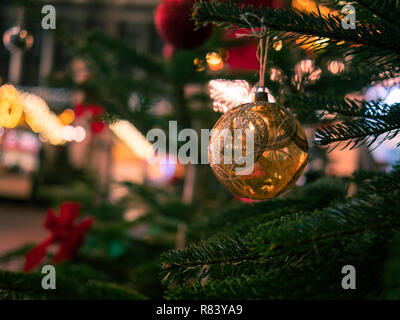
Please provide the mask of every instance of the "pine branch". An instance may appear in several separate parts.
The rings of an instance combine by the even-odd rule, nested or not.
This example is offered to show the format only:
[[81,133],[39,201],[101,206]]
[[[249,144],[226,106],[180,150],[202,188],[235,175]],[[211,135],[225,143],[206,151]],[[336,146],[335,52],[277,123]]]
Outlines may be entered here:
[[391,247],[389,251],[388,258],[385,262],[383,270],[383,279],[385,287],[383,298],[393,300],[398,300],[400,297],[400,280],[399,276],[400,262],[400,231],[395,236]]
[[278,198],[263,202],[255,203],[251,205],[245,204],[230,206],[212,213],[208,219],[204,221],[198,221],[189,227],[188,233],[194,238],[198,238],[200,233],[202,239],[210,237],[214,238],[236,234],[246,234],[251,228],[255,226],[271,220],[277,219],[285,215],[292,214],[301,211],[309,211],[317,209],[322,209],[335,202],[344,200],[348,191],[342,180],[329,178],[319,180],[314,183],[307,185],[287,195],[283,198]]
[[323,110],[328,113],[332,113],[350,117],[359,117],[373,119],[378,119],[384,121],[391,121],[400,115],[400,103],[389,105],[381,101],[373,101],[342,99],[332,96],[310,95],[298,94],[300,95],[292,95],[284,97],[288,100],[291,107],[294,107],[301,112],[306,112]]
[[19,258],[23,256],[35,246],[32,244],[27,244],[5,253],[0,256],[0,264],[5,263],[7,263],[15,259]]
[[315,142],[320,145],[324,145],[348,141],[343,148],[343,149],[351,145],[351,149],[358,147],[366,143],[369,146],[376,142],[381,135],[385,134],[379,142],[392,139],[400,132],[400,103],[389,105],[381,101],[373,101],[341,99],[335,97],[315,95],[313,96],[299,95],[289,95],[285,97],[291,105],[300,115],[323,110],[324,112],[319,114],[320,117],[330,114],[334,114],[340,116],[355,118],[354,120],[348,120],[340,123],[329,125],[317,130],[315,136]]
[[394,26],[400,27],[400,23],[399,19],[400,15],[400,10],[398,5],[398,1],[394,0],[354,0],[377,16],[386,20],[390,24]]
[[21,297],[32,299],[106,299],[120,299],[141,300],[146,298],[133,290],[121,287],[111,283],[105,283],[97,281],[88,281],[85,283],[77,282],[70,277],[66,277],[61,275],[57,275],[57,290],[43,290],[41,283],[43,276],[42,274],[37,274],[15,273],[7,271],[0,271],[0,291],[4,294],[15,294]]
[[[79,49],[81,54],[90,54],[91,57],[96,57],[106,69],[105,71],[116,72],[118,67],[127,68],[123,71],[130,71],[133,67],[142,69],[148,74],[158,78],[166,77],[163,64],[152,57],[148,55],[144,55],[139,53],[127,43],[124,42],[119,39],[108,37],[104,33],[96,32],[92,32],[87,35],[83,45]],[[104,51],[109,51],[109,55],[111,53],[114,59],[110,59],[110,56],[104,57]]]
[[194,247],[178,250],[172,250],[163,254],[161,257],[161,261],[163,265],[163,270],[162,275],[164,284],[180,278],[188,278],[201,271],[203,267],[215,264],[234,263],[238,263],[256,258],[249,255],[249,251],[248,242],[243,238],[238,237],[225,238],[217,239],[212,241],[204,242]]
[[[324,207],[336,200],[344,199],[346,192],[342,183],[328,179],[316,183],[301,190],[300,194],[284,199],[277,199],[256,204],[254,206],[244,205],[233,208],[228,208],[220,213],[216,213],[216,217],[205,225],[214,234],[212,238],[195,246],[180,250],[173,250],[163,254],[161,258],[164,270],[162,274],[165,282],[197,275],[206,266],[208,267],[202,271],[210,272],[210,268],[216,269],[222,266],[226,269],[238,271],[239,266],[245,268],[252,268],[261,263],[259,254],[249,254],[253,239],[237,235],[237,233],[246,234],[253,228],[268,221],[277,221],[287,215],[291,215],[300,210],[313,210]],[[233,268],[229,269],[229,265],[233,265]],[[214,230],[219,230],[215,235]],[[219,232],[221,236],[217,237]]]
[[[251,252],[266,256],[270,254],[276,254],[276,250],[304,250],[303,245],[312,246],[319,242],[334,241],[373,231],[384,230],[394,230],[400,228],[400,216],[397,209],[400,205],[400,192],[397,184],[393,186],[394,190],[379,195],[373,194],[365,199],[356,198],[348,200],[346,203],[322,210],[309,213],[303,213],[282,217],[281,219],[269,222],[259,226],[248,234],[248,238],[258,245]],[[398,177],[394,174],[393,179]]]
[[399,162],[393,166],[393,170],[388,174],[384,172],[377,172],[359,171],[354,173],[354,182],[357,183],[359,191],[358,193],[360,197],[365,198],[371,196],[377,196],[381,194],[385,194],[393,191],[399,188],[400,174],[400,162]]
[[[384,175],[379,174],[360,177],[362,191],[358,197],[325,209],[306,212],[283,214],[279,217],[273,218],[274,213],[279,210],[272,211],[264,223],[257,222],[248,228],[249,232],[245,231],[243,236],[238,235],[232,243],[223,239],[213,239],[194,247],[177,251],[172,251],[164,257],[166,280],[177,279],[187,279],[193,277],[201,279],[208,275],[210,281],[220,280],[226,277],[232,277],[235,282],[240,275],[263,274],[269,275],[277,270],[282,272],[283,268],[315,263],[319,256],[324,257],[332,250],[337,253],[342,253],[349,248],[360,246],[363,250],[369,245],[378,241],[386,241],[393,232],[400,229],[400,217],[398,213],[398,208],[400,204],[400,194],[398,188],[400,168],[395,167],[393,173]],[[245,246],[237,246],[237,238]]]
[[[357,23],[364,24],[379,21],[379,23],[385,26],[385,27],[398,29],[399,25],[398,20],[398,6],[396,1],[388,0],[354,0],[354,1],[345,3],[353,6],[355,10],[356,15]],[[344,5],[343,1],[333,0],[316,0],[317,4],[325,6],[341,13],[341,11]]]
[[[297,259],[290,261],[279,268],[272,268],[263,272],[243,273],[215,280],[210,278],[206,283],[196,283],[192,285],[187,284],[167,291],[167,297],[171,299],[216,299],[222,296],[226,299],[268,299],[297,299],[362,298],[375,297],[380,294],[380,280],[379,271],[385,251],[381,249],[389,242],[389,238],[371,234],[366,237],[357,237],[342,246],[334,246],[330,244],[313,252],[301,256]],[[350,263],[357,267],[357,290],[343,290],[340,285],[341,277],[340,271],[343,266]],[[317,272],[322,269],[325,272]]]
[[[380,280],[378,271],[382,262],[382,258],[385,254],[383,248],[390,239],[390,234],[395,225],[372,228],[359,228],[358,232],[337,235],[335,241],[330,241],[314,238],[308,249],[301,245],[293,243],[284,249],[280,255],[270,255],[263,260],[259,259],[260,264],[257,268],[240,270],[232,274],[215,275],[215,269],[210,274],[209,280],[204,283],[196,283],[192,286],[186,285],[170,290],[167,294],[170,299],[210,299],[220,297],[231,299],[243,298],[244,296],[248,299],[274,299],[281,298],[286,299],[326,297],[340,297],[344,291],[338,286],[340,282],[338,270],[344,265],[350,263],[357,266],[358,283],[361,283],[362,288],[358,287],[358,293],[363,292],[360,296],[365,298],[367,294],[380,294],[375,291]],[[324,270],[325,272],[315,274],[315,270]],[[332,274],[338,275],[332,278]],[[373,280],[370,274],[374,274]],[[365,279],[360,281],[359,277]]]
[[[202,2],[194,4],[194,18],[199,25],[214,23],[220,26],[238,28],[249,28],[249,26],[241,17],[246,14],[250,24],[254,26],[260,26],[259,19],[263,19],[264,24],[267,28],[276,32],[280,32],[280,39],[293,40],[298,39],[298,34],[322,38],[328,38],[327,43],[323,44],[324,48],[328,44],[335,46],[340,46],[343,41],[349,44],[353,44],[362,45],[368,47],[373,47],[380,52],[375,54],[375,56],[386,56],[390,53],[400,54],[400,45],[393,41],[399,34],[394,32],[394,30],[387,30],[376,24],[358,25],[356,29],[352,30],[346,30],[341,27],[341,17],[332,15],[324,16],[320,14],[298,12],[300,11],[278,9],[247,7],[241,8],[231,3],[214,3]],[[271,34],[276,35],[272,31]]]
[[[381,143],[386,140],[390,140],[396,137],[400,132],[400,122],[395,123],[391,121],[387,122],[379,119],[375,120],[371,119],[361,119],[335,124],[316,130],[314,140],[316,144],[322,145],[326,145],[334,143],[338,143],[333,147],[336,148],[342,141],[349,141],[341,148],[344,149],[350,146],[350,150],[366,144],[369,146],[376,142]],[[379,140],[378,139],[379,137],[384,134],[386,135]]]

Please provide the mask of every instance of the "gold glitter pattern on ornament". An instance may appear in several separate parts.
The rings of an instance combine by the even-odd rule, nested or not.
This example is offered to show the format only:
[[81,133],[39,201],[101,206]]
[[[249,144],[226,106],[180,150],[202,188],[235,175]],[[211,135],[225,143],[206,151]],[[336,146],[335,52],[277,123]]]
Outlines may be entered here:
[[[242,197],[262,200],[274,197],[290,189],[302,174],[308,159],[308,144],[303,131],[298,121],[285,109],[276,103],[256,102],[242,105],[224,114],[215,125],[210,139],[209,150],[209,158],[211,167],[218,180],[230,191]],[[220,161],[214,164],[213,159],[223,159],[228,146],[221,134],[222,129],[230,130],[233,137],[235,129],[242,129],[243,133],[240,137],[242,141],[241,147],[243,156],[246,155],[246,137],[245,130],[250,128],[254,133],[254,167],[252,171],[242,175],[238,174],[244,165],[233,158],[231,164]]]
[[[260,115],[251,110],[253,106],[251,102],[243,105],[239,108],[235,108],[225,113],[223,117],[221,117],[214,127],[215,129],[212,135],[212,139],[219,139],[222,150],[212,150],[212,156],[216,157],[216,153],[225,152],[225,142],[223,137],[220,132],[225,129],[232,131],[232,137],[234,134],[233,130],[237,129],[241,130],[242,134],[245,135],[245,130],[250,129],[254,134],[254,158],[257,159],[261,156],[267,146],[268,138],[268,129],[266,123]],[[237,168],[234,164],[233,169]]]

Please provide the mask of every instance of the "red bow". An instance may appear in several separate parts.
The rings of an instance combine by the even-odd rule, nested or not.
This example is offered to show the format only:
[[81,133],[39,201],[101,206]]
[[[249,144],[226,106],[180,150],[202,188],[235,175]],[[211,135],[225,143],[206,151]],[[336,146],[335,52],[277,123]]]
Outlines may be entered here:
[[66,260],[75,255],[80,246],[82,245],[85,234],[90,227],[94,220],[93,218],[86,218],[82,220],[80,224],[76,224],[76,220],[79,216],[80,204],[78,203],[66,202],[61,205],[59,218],[51,208],[47,213],[44,225],[51,233],[49,237],[36,247],[27,253],[25,262],[24,271],[29,271],[39,264],[44,257],[49,246],[54,243],[59,243],[59,249],[54,259],[54,263],[57,263]]

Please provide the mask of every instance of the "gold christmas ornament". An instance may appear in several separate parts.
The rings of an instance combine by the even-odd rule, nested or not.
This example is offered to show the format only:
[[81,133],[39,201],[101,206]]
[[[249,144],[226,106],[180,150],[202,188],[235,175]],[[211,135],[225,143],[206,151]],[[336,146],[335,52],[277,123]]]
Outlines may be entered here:
[[23,110],[23,106],[21,102],[20,95],[16,89],[11,85],[7,84],[0,87],[0,127],[2,126],[6,128],[12,128],[16,127],[19,123],[22,115]]
[[[212,170],[221,184],[233,193],[241,197],[260,200],[270,199],[290,189],[296,182],[301,175],[306,165],[308,157],[308,144],[303,129],[297,120],[284,108],[276,103],[270,103],[265,88],[259,88],[252,103],[243,104],[226,112],[215,124],[209,143],[209,159]],[[234,157],[235,151],[240,157]],[[235,138],[227,139],[227,135]]]

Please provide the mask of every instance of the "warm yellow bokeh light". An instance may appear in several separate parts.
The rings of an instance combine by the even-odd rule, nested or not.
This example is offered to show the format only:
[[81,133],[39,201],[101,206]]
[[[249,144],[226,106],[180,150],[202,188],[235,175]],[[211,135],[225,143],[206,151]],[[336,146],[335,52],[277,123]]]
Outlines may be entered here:
[[16,127],[19,123],[22,115],[23,109],[18,91],[11,85],[7,84],[0,87],[0,126],[7,128],[12,128]]
[[64,126],[68,126],[69,125],[73,122],[75,118],[75,114],[73,110],[71,109],[67,109],[61,113],[58,117],[58,118]]
[[222,57],[216,52],[209,52],[211,53],[207,53],[206,58],[207,64],[210,70],[213,71],[217,71],[221,70],[224,66],[224,63]]
[[146,161],[153,155],[153,148],[152,144],[150,144],[139,130],[129,122],[125,120],[119,120],[109,126],[110,130],[132,151],[134,155],[143,160]]
[[[312,0],[292,0],[292,7],[302,12],[319,14],[318,9],[322,16],[326,16],[329,14],[333,14],[333,11],[331,9],[321,5],[317,7],[317,3]],[[296,42],[304,51],[311,52],[313,51],[316,43],[321,49],[327,46],[329,40],[328,38],[312,37],[302,36]],[[302,42],[307,38],[307,44]]]

